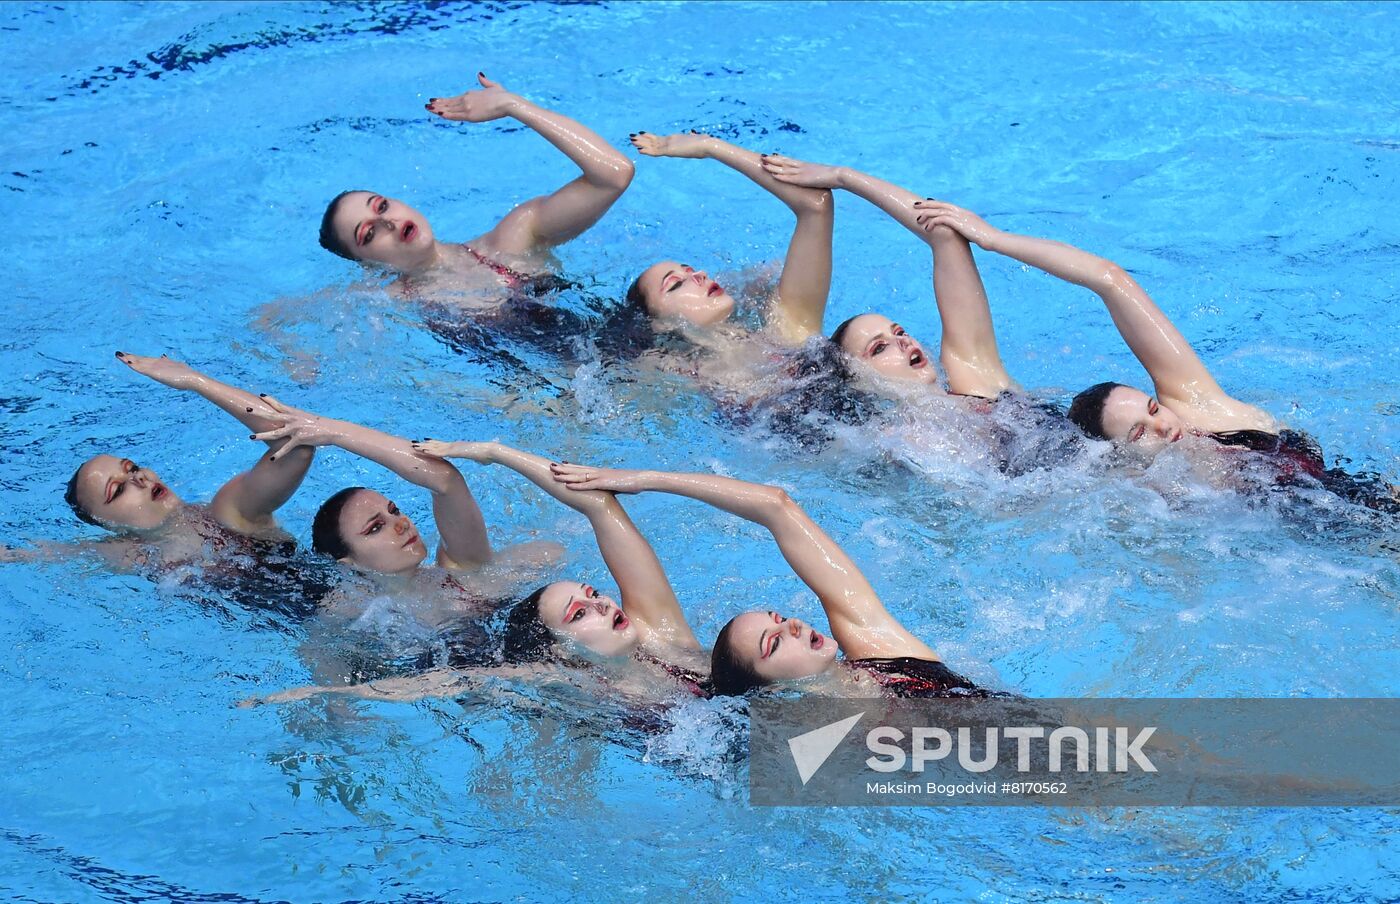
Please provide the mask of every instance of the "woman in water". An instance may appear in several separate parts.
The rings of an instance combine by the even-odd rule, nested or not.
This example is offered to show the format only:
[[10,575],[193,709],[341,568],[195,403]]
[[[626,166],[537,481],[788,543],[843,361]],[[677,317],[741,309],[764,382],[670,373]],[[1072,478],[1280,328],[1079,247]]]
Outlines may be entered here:
[[[292,539],[278,527],[274,514],[296,491],[308,471],[314,452],[309,448],[282,451],[284,440],[269,440],[268,451],[253,468],[227,481],[207,506],[187,503],[161,481],[157,474],[127,458],[101,453],[83,463],[68,482],[64,498],[80,520],[121,534],[128,542],[103,548],[117,564],[140,564],[153,550],[163,564],[189,560],[206,548],[222,549],[232,544],[242,547],[241,538],[282,543]],[[257,431],[273,427],[276,413],[262,398],[216,380],[166,356],[151,358],[116,352],[117,359],[135,371],[173,389],[194,392],[237,419],[246,428]],[[11,550],[11,558],[29,558],[87,547],[59,547],[47,544],[34,551]]]
[[[717,138],[693,132],[662,136],[642,132],[632,135],[632,143],[646,156],[715,160],[741,173],[783,202],[797,218],[775,292],[765,307],[764,319],[767,332],[780,344],[799,345],[813,335],[820,335],[831,282],[834,208],[830,191],[780,183],[765,172],[760,155]],[[710,326],[729,320],[737,304],[728,291],[702,270],[668,259],[649,266],[639,275],[627,292],[628,308],[643,310],[655,320]]]
[[[1073,456],[1083,444],[1075,432],[1067,428],[1059,411],[1025,396],[1007,371],[1000,356],[988,299],[967,240],[950,227],[924,229],[912,204],[919,196],[901,187],[850,168],[809,163],[770,154],[761,161],[765,171],[777,181],[810,188],[843,189],[870,202],[928,245],[932,255],[933,291],[941,326],[940,361],[947,394],[967,399],[948,413],[972,415],[971,421],[954,422],[950,432],[961,438],[969,432],[977,437],[967,447],[980,461],[990,458],[1001,473],[1013,476],[1057,464]],[[804,387],[781,398],[771,422],[780,427],[795,420],[781,411],[784,406],[850,424],[865,424],[882,406],[853,380],[850,362],[895,385],[888,387],[900,402],[946,395],[939,371],[923,345],[900,324],[879,313],[861,313],[838,325],[823,348],[824,360],[809,348]],[[804,413],[796,419],[800,427],[812,419]],[[996,417],[988,418],[991,401],[997,403]]]
[[[553,556],[554,546],[526,543],[501,553],[492,549],[481,510],[460,472],[442,459],[419,454],[410,441],[356,423],[314,415],[264,395],[270,413],[262,431],[252,438],[285,444],[278,456],[310,447],[335,446],[380,465],[409,482],[430,491],[440,541],[435,558],[436,565],[450,572],[478,571],[488,563],[521,563]],[[414,577],[429,553],[413,521],[391,500],[375,490],[356,486],[342,489],[327,499],[316,513],[312,528],[312,549],[362,573],[393,577]],[[449,575],[446,584],[459,589],[465,589]]]
[[437,286],[482,290],[494,287],[525,288],[548,266],[547,250],[581,234],[602,217],[630,184],[634,170],[630,161],[595,133],[579,123],[524,99],[478,73],[481,88],[450,98],[432,98],[426,106],[427,111],[450,121],[481,123],[509,117],[541,135],[581,168],[582,175],[553,192],[519,204],[488,232],[461,245],[438,240],[423,215],[405,203],[371,191],[345,191],[330,202],[321,221],[320,242],[324,248],[349,260],[382,267],[398,275],[394,290],[404,292]]
[[[933,290],[942,326],[940,358],[949,393],[992,399],[1017,386],[1000,359],[988,299],[967,240],[952,228],[925,228],[912,204],[922,196],[851,168],[808,163],[778,155],[769,155],[762,160],[763,169],[777,182],[810,188],[847,190],[875,205],[930,246],[933,256]],[[887,379],[917,383],[941,392],[938,373],[922,345],[897,323],[878,313],[864,313],[846,320],[831,333],[831,341]]]
[[503,658],[511,664],[554,659],[567,650],[629,663],[643,663],[663,672],[694,693],[703,693],[704,652],[689,625],[663,567],[654,550],[611,491],[573,492],[554,481],[549,459],[497,443],[428,441],[415,445],[425,455],[464,459],[510,468],[588,519],[601,556],[618,588],[620,600],[615,600],[589,585],[565,580],[543,586],[515,606],[507,617]]
[[1153,381],[1156,397],[1118,383],[1102,382],[1078,394],[1069,408],[1069,418],[1089,436],[1127,446],[1149,457],[1190,435],[1214,441],[1204,448],[1247,450],[1263,454],[1275,469],[1277,483],[1292,484],[1314,480],[1341,497],[1381,511],[1400,512],[1400,499],[1395,488],[1369,475],[1352,475],[1338,469],[1328,469],[1316,441],[1301,433],[1281,428],[1272,416],[1231,396],[1222,389],[1183,335],[1135,280],[1119,265],[1064,243],[1004,232],[964,209],[942,201],[922,198],[911,203],[918,224],[928,232],[949,229],[985,250],[998,253],[1095,292],[1104,303],[1120,333]]
[[616,687],[650,697],[662,696],[677,685],[691,694],[706,695],[707,657],[686,620],[659,558],[612,492],[569,489],[554,479],[550,460],[494,442],[441,442],[429,440],[413,444],[423,461],[454,471],[443,458],[463,458],[482,464],[497,464],[515,471],[589,520],[598,548],[620,592],[620,603],[584,582],[563,581],[546,584],[513,606],[506,616],[500,668],[438,669],[419,676],[357,685],[297,689],[268,697],[264,702],[284,702],[321,693],[341,693],[376,699],[406,699],[459,693],[471,676],[529,676],[564,662],[583,660],[603,667]]
[[[315,644],[314,672],[344,682],[383,671],[383,659],[408,660],[419,668],[423,662],[480,663],[487,645],[481,623],[495,611],[499,600],[517,592],[522,576],[536,573],[560,554],[558,544],[533,542],[495,551],[488,537],[484,517],[468,485],[456,468],[440,459],[417,454],[409,440],[351,422],[318,416],[265,397],[272,416],[256,439],[286,443],[279,455],[310,447],[333,446],[362,457],[429,491],[439,539],[434,568],[422,568],[430,553],[413,521],[387,496],[363,486],[346,487],[328,498],[319,508],[312,523],[312,550],[354,570],[357,579],[341,582],[317,601],[318,627],[332,642]],[[393,652],[390,656],[362,652],[366,636],[377,650]],[[345,628],[356,636],[346,658]]]

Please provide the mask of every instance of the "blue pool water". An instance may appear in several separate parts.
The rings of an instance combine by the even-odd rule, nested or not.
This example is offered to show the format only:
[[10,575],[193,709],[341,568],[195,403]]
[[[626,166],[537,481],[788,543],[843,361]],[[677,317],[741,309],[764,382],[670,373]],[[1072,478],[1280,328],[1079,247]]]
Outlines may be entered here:
[[[749,146],[857,166],[979,211],[1003,227],[1077,242],[1128,266],[1184,329],[1227,389],[1317,437],[1350,467],[1400,475],[1400,236],[1394,209],[1400,198],[1400,18],[1388,4],[969,5],[16,3],[0,6],[5,223],[0,245],[11,271],[0,395],[5,543],[92,538],[59,498],[73,466],[100,449],[138,457],[189,499],[204,499],[257,453],[223,414],[129,374],[111,352],[172,353],[232,382],[406,434],[498,439],[575,460],[720,471],[787,486],[863,565],[892,610],[964,673],[1031,696],[1395,696],[1400,578],[1395,530],[1322,498],[1303,509],[1214,490],[1169,454],[1140,476],[1087,461],[1008,480],[930,418],[890,435],[854,435],[801,461],[760,429],[735,427],[684,382],[516,350],[521,363],[449,350],[419,318],[314,245],[321,209],[338,190],[366,186],[413,202],[445,238],[475,236],[515,203],[567,179],[568,164],[522,129],[429,122],[421,103],[467,87],[477,69],[588,123],[620,147],[631,130],[707,129]],[[628,729],[615,705],[521,688],[489,700],[233,709],[235,700],[308,682],[308,628],[166,578],[122,575],[83,559],[0,567],[0,892],[15,900],[614,900],[620,898],[1067,901],[1391,900],[1400,895],[1395,813],[1376,810],[785,810],[748,807],[743,766],[728,759],[743,721],[733,702],[680,701],[650,732]],[[560,303],[619,296],[632,274],[661,256],[732,272],[779,257],[791,225],[783,207],[717,164],[643,159],[632,188],[602,224],[561,251],[565,271],[584,285]],[[1101,379],[1143,380],[1094,297],[1002,259],[982,260],[1006,362],[1025,387],[1051,399]],[[740,608],[770,604],[813,619],[817,607],[756,528],[674,500],[641,498],[627,504],[656,545],[703,639]],[[918,334],[936,337],[926,249],[856,198],[839,197],[831,324],[871,307],[891,313]],[[466,471],[499,541],[556,536],[570,548],[569,574],[608,584],[583,525],[507,475]],[[427,498],[349,455],[326,453],[282,519],[304,542],[318,502],[350,482],[385,489],[426,525]]]

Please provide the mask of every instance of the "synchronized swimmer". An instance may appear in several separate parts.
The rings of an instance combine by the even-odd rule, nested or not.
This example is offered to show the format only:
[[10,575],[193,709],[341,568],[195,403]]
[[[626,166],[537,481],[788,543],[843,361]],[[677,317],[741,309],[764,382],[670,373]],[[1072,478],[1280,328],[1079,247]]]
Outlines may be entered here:
[[[603,669],[618,692],[656,697],[671,693],[742,695],[780,683],[832,695],[976,696],[992,694],[955,672],[892,615],[852,558],[782,489],[714,475],[600,468],[555,461],[496,442],[410,441],[361,424],[324,417],[216,381],[177,361],[116,353],[122,364],[166,386],[196,393],[240,421],[268,450],[251,469],[226,482],[206,507],[187,504],[150,471],[116,455],[95,455],[73,473],[65,497],[78,517],[178,559],[193,548],[290,540],[273,515],[298,489],[318,447],[333,446],[361,457],[430,492],[439,542],[433,571],[422,569],[430,553],[412,520],[390,498],[368,487],[350,486],[326,499],[311,524],[312,550],[394,593],[421,579],[447,591],[442,620],[463,616],[499,625],[484,671],[527,678],[543,669]],[[1085,434],[1149,457],[1182,440],[1193,456],[1215,449],[1247,449],[1275,461],[1279,483],[1319,484],[1347,500],[1388,512],[1400,511],[1396,489],[1379,480],[1326,468],[1316,443],[1224,392],[1181,332],[1123,267],[1067,244],[1004,232],[957,205],[923,196],[853,169],[765,155],[695,132],[661,136],[639,132],[630,141],[643,156],[717,160],[784,202],[796,220],[777,282],[762,294],[762,347],[795,348],[822,338],[831,283],[835,191],[853,193],[884,212],[931,248],[934,299],[943,331],[937,365],[907,329],[881,313],[860,313],[831,330],[829,342],[854,372],[979,401],[984,409],[1022,391],[1001,362],[990,306],[972,248],[1003,255],[1095,292],[1154,385],[1156,396],[1116,383],[1101,383],[1075,396],[1066,416]],[[444,120],[475,123],[511,118],[542,136],[578,166],[582,174],[559,189],[516,206],[490,230],[461,245],[439,240],[422,214],[403,202],[372,191],[343,191],[325,209],[319,241],[339,256],[396,277],[388,289],[398,295],[464,292],[491,295],[520,289],[555,266],[548,250],[583,233],[604,215],[631,184],[634,164],[587,127],[525,99],[478,73],[479,88],[425,105]],[[793,572],[818,598],[829,620],[829,635],[773,609],[754,609],[730,618],[707,651],[692,628],[659,558],[617,497],[642,492],[683,496],[766,528]],[[587,519],[619,597],[578,581],[553,581],[513,602],[511,578],[553,563],[559,547],[544,542],[493,550],[484,516],[453,458],[504,467]],[[657,324],[754,336],[732,324],[736,298],[705,271],[672,259],[647,265],[627,290],[623,307],[642,312]],[[376,682],[309,686],[263,698],[278,703],[324,692],[396,700],[457,693],[478,667],[463,666]],[[52,544],[29,551],[31,559],[60,549]]]
[[450,98],[432,98],[425,108],[447,121],[481,123],[510,117],[545,138],[581,169],[583,174],[556,190],[516,206],[490,230],[463,244],[439,241],[423,214],[407,204],[373,191],[351,189],[336,196],[326,208],[319,233],[322,247],[344,258],[396,275],[392,290],[400,294],[440,288],[478,287],[517,288],[550,265],[548,250],[581,235],[607,212],[632,182],[634,165],[593,131],[571,119],[526,100],[478,72],[481,89]]

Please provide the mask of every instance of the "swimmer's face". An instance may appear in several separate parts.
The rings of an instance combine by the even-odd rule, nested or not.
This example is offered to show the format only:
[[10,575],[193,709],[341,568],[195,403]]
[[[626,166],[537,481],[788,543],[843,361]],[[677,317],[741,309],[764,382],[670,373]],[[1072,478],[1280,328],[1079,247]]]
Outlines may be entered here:
[[356,191],[345,195],[338,203],[333,218],[333,228],[337,235],[359,260],[382,265],[401,272],[410,272],[429,266],[435,259],[436,245],[433,233],[425,218],[416,210],[400,201],[370,192]]
[[933,385],[938,383],[938,374],[923,347],[900,326],[882,315],[871,313],[858,316],[849,323],[841,338],[841,347],[849,354],[867,364],[878,373],[890,379]]
[[1179,441],[1185,433],[1184,425],[1180,417],[1142,391],[1121,385],[1113,389],[1105,399],[1102,418],[1105,433],[1113,442],[1126,444],[1135,450],[1147,455],[1154,455],[1170,444]]
[[339,527],[343,539],[350,553],[339,561],[364,570],[385,573],[399,573],[413,570],[427,557],[427,550],[412,522],[392,501],[372,490],[362,490],[354,495],[341,509]]
[[538,604],[541,621],[560,639],[576,643],[602,656],[613,657],[629,655],[638,647],[639,639],[636,628],[615,601],[588,585],[575,582],[557,582],[548,586],[540,596]]
[[654,317],[666,319],[677,319],[704,326],[722,322],[731,315],[735,307],[735,301],[723,288],[703,271],[698,271],[687,265],[671,261],[662,261],[646,269],[638,279],[638,286],[647,312]]
[[161,482],[154,472],[141,467],[130,460],[108,455],[98,455],[83,464],[79,470],[75,489],[78,505],[94,518],[110,528],[152,529],[163,524],[170,515],[184,503]]
[[776,682],[818,675],[830,668],[840,650],[834,639],[821,634],[799,619],[785,617],[776,612],[752,611],[736,617],[730,629],[729,641],[735,656],[768,682]]

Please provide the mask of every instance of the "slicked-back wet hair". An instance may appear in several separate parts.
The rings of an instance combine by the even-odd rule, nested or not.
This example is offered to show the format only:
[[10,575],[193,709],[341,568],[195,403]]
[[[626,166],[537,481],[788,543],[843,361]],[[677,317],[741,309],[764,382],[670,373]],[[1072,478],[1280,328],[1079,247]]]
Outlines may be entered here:
[[1075,396],[1068,410],[1067,417],[1088,436],[1100,439],[1110,439],[1103,425],[1103,413],[1109,394],[1114,390],[1125,385],[1120,383],[1108,381],[1094,385]]
[[353,486],[340,490],[325,501],[315,515],[312,528],[312,550],[338,560],[344,559],[352,553],[340,529],[341,514],[348,501],[357,493],[367,488],[359,486]]
[[541,618],[539,610],[540,601],[544,593],[551,585],[546,584],[515,604],[508,613],[504,630],[502,657],[504,662],[515,664],[545,661],[558,658],[557,651],[558,640]]
[[612,306],[604,311],[593,337],[595,346],[605,359],[629,361],[658,346],[660,338],[644,300],[640,286],[641,274],[627,288],[623,304]]
[[760,676],[749,664],[738,656],[733,637],[733,629],[738,615],[727,623],[717,636],[711,654],[711,670],[710,679],[716,696],[744,696],[753,689],[767,685],[768,681]]
[[834,438],[840,425],[857,426],[865,424],[877,416],[888,403],[858,385],[850,355],[834,343],[814,339],[793,353],[784,370],[783,388],[754,404],[747,413],[752,418],[766,423],[773,432],[793,439],[805,448],[820,449]]
[[636,308],[646,311],[646,303],[640,283],[643,274],[639,274],[631,283],[628,288],[625,295],[625,306]]
[[321,223],[319,235],[319,243],[325,249],[345,259],[358,262],[359,258],[355,256],[353,247],[345,242],[334,230],[334,217],[339,205],[349,194],[364,190],[347,190],[334,197],[326,207]]
[[94,526],[105,527],[102,523],[93,516],[80,502],[77,497],[77,492],[79,477],[86,462],[75,470],[66,487],[64,499],[80,521]]
[[830,341],[838,347],[844,350],[843,341],[845,335],[853,321],[864,314],[857,314],[842,322],[830,335]]

